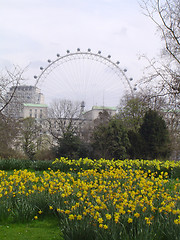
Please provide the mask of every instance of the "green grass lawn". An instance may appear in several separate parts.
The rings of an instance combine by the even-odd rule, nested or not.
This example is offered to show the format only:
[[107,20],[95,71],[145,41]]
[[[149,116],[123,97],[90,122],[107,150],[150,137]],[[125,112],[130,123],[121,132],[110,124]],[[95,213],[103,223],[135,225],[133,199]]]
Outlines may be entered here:
[[28,223],[12,223],[0,224],[0,240],[42,240],[63,240],[60,229],[59,227],[56,219],[47,218],[47,219],[40,220],[36,220]]

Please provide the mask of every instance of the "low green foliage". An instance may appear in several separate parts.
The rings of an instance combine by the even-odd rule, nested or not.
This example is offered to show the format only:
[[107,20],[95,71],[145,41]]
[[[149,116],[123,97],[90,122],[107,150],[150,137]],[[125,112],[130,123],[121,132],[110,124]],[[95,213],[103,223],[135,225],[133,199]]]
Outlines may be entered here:
[[27,169],[31,167],[32,162],[29,160],[21,159],[17,159],[12,158],[8,159],[0,159],[0,169],[3,170],[7,170],[22,169]]
[[61,232],[57,222],[57,219],[53,218],[44,218],[46,219],[36,221],[36,220],[24,224],[22,223],[9,223],[7,222],[3,224],[1,222],[0,229],[0,239],[3,240],[35,240],[39,239],[46,240],[62,240],[63,238],[61,234]]

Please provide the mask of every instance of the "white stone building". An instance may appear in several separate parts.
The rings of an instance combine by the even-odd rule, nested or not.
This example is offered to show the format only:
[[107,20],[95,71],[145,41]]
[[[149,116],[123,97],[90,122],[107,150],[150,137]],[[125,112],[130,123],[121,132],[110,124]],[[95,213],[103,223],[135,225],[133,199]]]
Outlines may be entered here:
[[112,116],[113,117],[116,113],[116,108],[114,107],[97,106],[93,106],[92,109],[82,114],[84,115],[82,115],[83,119],[84,119],[88,121],[93,121],[99,117],[99,114],[103,112],[104,111],[105,111],[110,115],[108,116]]
[[15,93],[12,99],[5,109],[5,114],[16,119],[29,117],[40,118],[40,119],[47,116],[47,106],[44,102],[44,97],[40,89],[34,86],[21,85],[21,86],[14,87],[16,86],[11,87],[8,93],[7,93],[6,97],[7,101],[8,99],[12,94],[13,93],[15,88],[16,88]]
[[39,104],[27,103],[23,103],[23,107],[20,115],[20,118],[25,118],[32,117],[39,120],[45,119],[47,116],[47,105],[45,104]]

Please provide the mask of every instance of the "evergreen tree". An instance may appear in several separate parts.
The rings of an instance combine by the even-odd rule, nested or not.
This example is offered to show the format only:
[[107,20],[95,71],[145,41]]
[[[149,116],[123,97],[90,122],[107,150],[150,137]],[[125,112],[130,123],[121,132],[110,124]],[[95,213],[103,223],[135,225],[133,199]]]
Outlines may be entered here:
[[90,157],[91,151],[91,150],[88,144],[86,144],[80,139],[81,138],[71,131],[67,131],[61,139],[59,139],[59,142],[56,153],[57,157],[62,157],[60,156],[66,157],[70,159],[75,158],[75,159],[79,159],[81,157]]
[[170,154],[170,142],[169,133],[165,122],[162,117],[157,113],[159,112],[149,109],[146,113],[143,120],[143,123],[140,128],[139,132],[142,139],[142,151],[141,149],[144,158],[148,159],[152,159],[159,158],[163,159],[167,158]]
[[134,159],[143,158],[143,153],[142,155],[143,149],[142,150],[143,142],[140,134],[138,133],[140,132],[136,132],[132,130],[129,130],[128,132],[128,136],[130,143],[130,145],[127,150],[129,157],[129,158]]

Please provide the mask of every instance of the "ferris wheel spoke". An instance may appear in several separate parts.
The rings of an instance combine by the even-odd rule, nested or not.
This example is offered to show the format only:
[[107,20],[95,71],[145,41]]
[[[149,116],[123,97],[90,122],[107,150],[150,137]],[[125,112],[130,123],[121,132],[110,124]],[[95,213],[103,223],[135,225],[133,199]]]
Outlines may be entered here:
[[85,101],[88,107],[92,106],[93,104],[104,105],[116,106],[118,105],[123,92],[128,89],[133,95],[131,84],[124,70],[119,67],[119,62],[114,63],[111,59],[111,56],[105,57],[100,54],[100,50],[98,53],[93,53],[89,50],[86,52],[82,52],[81,53],[79,49],[76,53],[71,53],[68,50],[66,55],[61,56],[58,54],[58,58],[53,61],[48,60],[49,64],[47,67],[41,69],[42,71],[40,75],[36,79],[36,86],[40,86],[47,96],[52,99],[57,97],[69,99],[75,101]]

